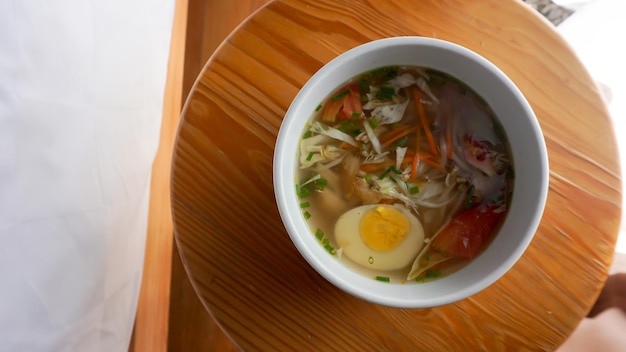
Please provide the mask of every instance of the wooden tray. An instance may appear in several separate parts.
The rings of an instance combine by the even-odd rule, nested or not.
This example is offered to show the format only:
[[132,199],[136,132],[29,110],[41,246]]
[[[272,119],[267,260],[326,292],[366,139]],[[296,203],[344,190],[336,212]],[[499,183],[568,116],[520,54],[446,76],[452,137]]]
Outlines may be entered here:
[[[550,24],[521,2],[496,0],[475,2],[457,1],[280,0],[271,2],[243,23],[214,54],[201,73],[187,100],[175,144],[172,171],[172,203],[176,238],[187,272],[202,302],[234,342],[245,350],[370,351],[500,349],[553,350],[565,340],[591,307],[606,278],[615,245],[621,212],[621,184],[615,137],[607,110],[593,81],[567,44],[561,39]],[[310,268],[289,240],[278,215],[272,187],[272,159],[274,142],[282,117],[299,88],[321,66],[345,50],[374,39],[403,35],[420,35],[452,41],[472,49],[496,64],[514,81],[530,101],[544,132],[550,159],[550,191],[543,221],[529,249],[513,269],[491,287],[459,303],[431,309],[407,310],[382,307],[359,300],[335,288]]]

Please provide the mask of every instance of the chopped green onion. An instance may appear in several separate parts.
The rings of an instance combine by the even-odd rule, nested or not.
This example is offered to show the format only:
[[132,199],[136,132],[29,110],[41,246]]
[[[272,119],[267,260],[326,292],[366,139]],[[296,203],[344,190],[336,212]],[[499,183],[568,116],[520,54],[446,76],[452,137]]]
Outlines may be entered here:
[[365,181],[369,182],[371,180],[372,176],[372,175],[368,173],[368,175],[367,173],[364,177]]
[[367,91],[368,87],[375,84],[381,84],[378,82],[385,82],[397,76],[399,67],[395,66],[386,66],[388,67],[383,67],[372,70],[360,76],[359,87],[360,91]]
[[384,179],[391,170],[391,167],[390,167],[384,171],[383,174],[382,173],[379,177],[379,179],[382,179],[380,180]]
[[438,269],[436,270],[427,269],[424,273],[417,277],[415,280],[419,282],[425,281],[427,279],[433,279],[442,276],[442,272],[439,270]]
[[352,113],[351,117],[357,119],[361,117],[361,113],[355,112],[356,113]]
[[310,219],[311,215],[308,211],[305,211],[304,214],[303,214],[306,220]]
[[323,178],[320,178],[315,181],[316,185],[316,189],[318,190],[322,190],[326,187],[328,182],[327,180]]
[[321,178],[321,175],[317,173],[312,173],[312,176],[307,180],[302,183],[301,182],[301,186],[304,186],[309,184]]
[[399,68],[396,66],[385,66],[387,67],[382,67],[375,69],[371,71],[371,74],[375,76],[382,76],[379,78],[381,78],[385,81],[389,80],[397,76]]
[[359,88],[362,93],[368,90],[369,86],[374,85],[380,84],[380,82],[386,82],[391,79],[398,75],[398,66],[384,66],[386,67],[381,67],[362,74],[359,80]]
[[409,188],[409,193],[413,195],[414,194],[420,193],[419,192],[419,187],[415,186]]
[[374,278],[378,281],[385,282],[390,282],[390,278],[385,276],[377,276]]
[[392,99],[395,94],[395,88],[393,87],[385,86],[381,86],[379,91],[377,92],[375,96],[379,99],[383,99],[387,100]]
[[385,71],[385,76],[383,77],[385,81],[389,80],[398,76],[398,73],[399,69],[397,66],[393,66],[391,67],[387,67]]
[[308,196],[309,196],[310,192],[308,188],[309,187],[301,186],[296,184],[296,194],[297,194],[299,198],[304,198]]
[[440,270],[432,270],[428,269],[430,270],[426,270],[425,275],[426,278],[435,278],[441,276],[442,274]]
[[373,128],[371,129],[375,129],[378,125],[377,121],[374,119],[369,119],[368,121],[369,125]]
[[337,128],[339,130],[345,133],[353,134],[351,133],[359,129],[359,125],[356,121],[346,120],[342,120]]
[[302,139],[306,139],[311,137],[312,136],[312,132],[309,130],[308,130],[303,134]]
[[304,203],[300,203],[300,208],[303,209],[307,208],[311,205],[310,204],[309,202],[302,202]]
[[317,229],[315,235],[316,238],[320,241],[322,240],[324,236],[324,232],[320,229]]
[[347,120],[341,120],[338,127],[336,128],[344,132],[347,132],[355,128],[357,128],[358,124],[356,122]]
[[354,137],[355,137],[359,136],[362,132],[362,130],[358,129],[356,130],[355,130],[350,134]]
[[320,110],[322,107],[322,106],[320,103],[316,108],[315,110],[316,112]]
[[310,161],[314,155],[314,154],[315,153],[311,152],[307,155],[306,160],[309,161]]
[[324,232],[320,229],[318,228],[315,233],[315,236],[317,240],[321,242],[322,247],[331,255],[335,255],[337,252],[336,248],[332,245],[330,243],[330,239],[325,237],[324,236]]
[[401,173],[403,172],[399,170],[393,165],[391,165],[383,173],[380,177],[381,180],[391,172],[392,172],[397,175],[403,174]]
[[[369,77],[366,76],[368,75],[364,75],[360,78],[359,85],[359,90],[362,92],[367,90],[369,83]],[[369,101],[367,100],[363,100],[363,98],[362,96],[362,101],[365,102]],[[368,96],[364,96],[366,99],[367,97]]]
[[347,95],[350,91],[350,89],[346,89],[335,96],[331,98],[332,102],[335,102]]
[[408,136],[405,136],[401,138],[393,145],[396,147],[403,147],[406,143],[408,140]]
[[368,259],[368,263],[371,264],[375,263],[374,262],[374,259],[371,255]]
[[400,174],[403,172],[399,170],[394,166],[389,166],[391,167],[387,168],[379,178],[379,179],[383,179],[385,177],[390,173],[388,172],[393,172],[396,174]]
[[375,76],[385,72],[388,68],[389,67],[381,67],[374,69],[370,71],[370,74]]

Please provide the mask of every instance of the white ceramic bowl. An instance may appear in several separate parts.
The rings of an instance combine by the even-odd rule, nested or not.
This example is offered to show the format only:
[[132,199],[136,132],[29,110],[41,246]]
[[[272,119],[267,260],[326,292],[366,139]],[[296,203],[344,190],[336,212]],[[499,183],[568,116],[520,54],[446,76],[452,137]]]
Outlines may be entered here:
[[[421,308],[438,306],[461,300],[478,292],[492,284],[508,271],[522,255],[534,236],[542,215],[547,195],[549,177],[547,152],[541,129],[529,104],[514,83],[497,67],[479,55],[461,46],[441,40],[421,37],[396,37],[369,42],[343,53],[321,68],[303,87],[294,99],[283,120],[277,139],[274,157],[274,184],[276,200],[284,225],[297,249],[310,265],[331,283],[343,290],[362,299],[385,306],[408,308]],[[418,284],[393,284],[380,282],[353,272],[324,250],[311,232],[302,214],[295,190],[296,171],[298,166],[295,152],[306,124],[317,105],[349,79],[371,69],[391,65],[412,65],[429,67],[449,74],[466,83],[488,102],[499,119],[508,136],[513,156],[515,173],[513,194],[507,217],[495,239],[484,252],[460,271],[440,279]]]

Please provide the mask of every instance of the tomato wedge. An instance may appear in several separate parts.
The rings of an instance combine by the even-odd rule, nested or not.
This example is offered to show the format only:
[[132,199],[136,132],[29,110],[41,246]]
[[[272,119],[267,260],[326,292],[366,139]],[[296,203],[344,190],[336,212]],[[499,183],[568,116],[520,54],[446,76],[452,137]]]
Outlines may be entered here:
[[431,247],[449,256],[470,259],[474,258],[493,235],[495,228],[499,223],[505,212],[494,212],[500,207],[493,205],[481,205],[461,213],[449,223],[435,239]]
[[345,100],[345,96],[341,96],[338,94],[333,96],[333,98],[329,99],[324,108],[322,116],[322,122],[329,124],[335,124],[337,115],[342,108]]
[[362,104],[361,99],[358,88],[355,84],[347,85],[349,92],[346,96],[343,108],[340,113],[340,119],[360,119],[362,116]]
[[322,115],[322,121],[330,124],[335,123],[337,118],[345,120],[352,119],[358,119],[362,117],[362,104],[358,88],[356,84],[350,84],[337,91],[326,103]]

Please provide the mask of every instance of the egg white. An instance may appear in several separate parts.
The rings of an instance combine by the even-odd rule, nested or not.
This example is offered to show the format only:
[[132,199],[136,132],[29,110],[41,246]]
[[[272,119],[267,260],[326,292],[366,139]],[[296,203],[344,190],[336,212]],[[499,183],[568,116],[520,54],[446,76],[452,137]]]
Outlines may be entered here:
[[[341,215],[335,225],[335,238],[338,246],[344,255],[359,265],[376,270],[381,270],[385,271],[399,269],[406,267],[413,262],[424,244],[424,231],[422,226],[418,219],[405,208],[400,206],[375,204],[373,205],[365,205],[354,208]],[[402,212],[408,218],[410,227],[406,237],[394,248],[386,252],[381,252],[371,249],[362,241],[359,229],[362,216],[368,211],[380,206],[385,207],[392,207]]]

